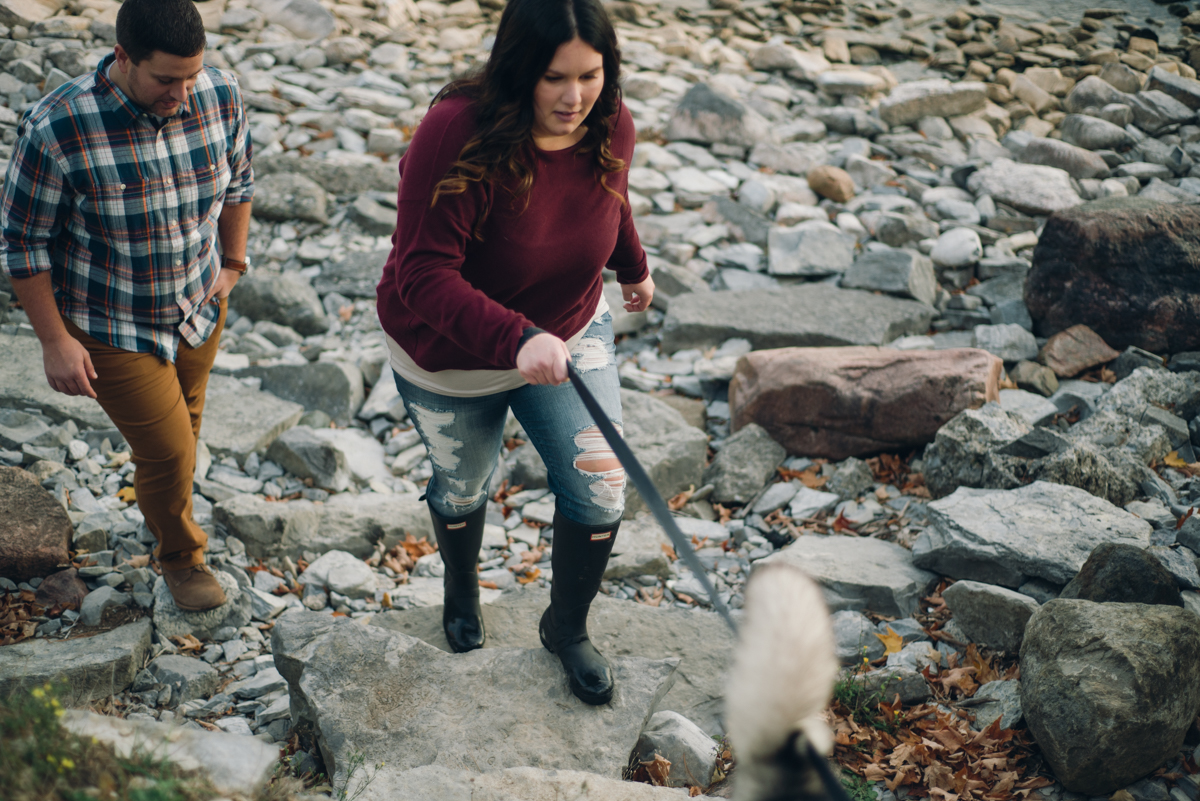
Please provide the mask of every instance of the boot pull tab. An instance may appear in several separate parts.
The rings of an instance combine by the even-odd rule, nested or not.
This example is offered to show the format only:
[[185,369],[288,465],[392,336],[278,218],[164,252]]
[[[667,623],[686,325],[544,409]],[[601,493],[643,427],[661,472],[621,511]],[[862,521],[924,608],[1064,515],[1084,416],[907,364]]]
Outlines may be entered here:
[[450,523],[446,524],[446,530],[455,530],[464,528],[468,525],[466,521],[462,521],[455,523]]
[[590,541],[602,541],[606,540],[610,538],[612,534],[611,530],[604,532],[599,532],[591,534]]

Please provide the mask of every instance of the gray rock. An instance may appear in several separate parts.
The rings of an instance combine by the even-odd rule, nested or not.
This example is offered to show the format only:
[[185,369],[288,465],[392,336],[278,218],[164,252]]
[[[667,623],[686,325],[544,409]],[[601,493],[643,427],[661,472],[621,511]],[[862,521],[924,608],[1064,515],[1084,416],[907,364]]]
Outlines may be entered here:
[[164,654],[151,661],[146,668],[154,678],[156,683],[170,685],[172,689],[171,698],[172,705],[178,705],[197,698],[205,698],[215,693],[221,682],[221,675],[216,669],[202,660],[187,656]]
[[230,306],[239,313],[253,320],[267,320],[290,327],[305,336],[326,332],[328,321],[316,291],[301,278],[291,273],[275,274],[257,273],[240,280],[230,298]]
[[328,442],[315,436],[312,429],[306,426],[296,426],[284,432],[272,443],[267,451],[267,457],[291,473],[301,478],[311,478],[316,486],[334,492],[344,491],[350,484],[350,475],[346,467],[346,458],[343,452]]
[[665,580],[673,577],[671,564],[662,549],[643,551],[626,550],[622,553],[611,557],[603,575],[604,580],[618,580],[629,577],[646,576],[655,576]]
[[681,349],[715,347],[731,337],[748,339],[755,350],[795,346],[810,347],[845,345],[880,345],[902,336],[927,333],[933,310],[923,303],[821,284],[807,284],[802,286],[762,290],[684,295],[673,300],[663,325],[663,350],[669,354]]
[[255,217],[271,221],[299,220],[324,224],[328,221],[326,191],[308,176],[288,173],[277,173],[263,176],[256,179],[253,212]]
[[1195,112],[1190,108],[1169,95],[1159,90],[1149,89],[1130,96],[1127,103],[1132,108],[1135,126],[1152,135],[1169,126],[1191,121],[1195,116]]
[[1098,603],[1136,603],[1150,605],[1158,604],[1182,607],[1184,604],[1175,578],[1154,554],[1136,544],[1104,542],[1096,546],[1078,573],[1061,591],[1059,598],[1085,600]]
[[1130,95],[1122,92],[1098,76],[1087,76],[1076,85],[1065,100],[1064,107],[1066,111],[1076,114],[1082,113],[1087,109],[1098,109],[1113,103],[1129,103]]
[[911,552],[914,565],[948,576],[1016,588],[1028,577],[1041,578],[1059,585],[1066,584],[1084,564],[1084,555],[1103,542],[1119,542],[1144,548],[1149,545],[1150,525],[1106,501],[1077,488],[1039,481],[1012,490],[984,490],[961,487],[948,497],[929,504],[930,526],[920,534]]
[[972,174],[967,181],[967,188],[976,195],[990,195],[995,201],[1005,203],[1024,213],[1034,215],[1046,215],[1082,204],[1083,200],[1073,188],[1070,175],[1063,170],[1048,166],[1020,164],[1002,158]]
[[1108,176],[1109,167],[1102,157],[1088,149],[1059,140],[1038,137],[1031,140],[1022,151],[1020,160],[1025,163],[1053,167],[1066,171],[1073,179],[1085,179]]
[[879,105],[879,115],[887,125],[908,125],[926,117],[955,117],[969,114],[984,107],[987,101],[986,85],[970,81],[953,83],[944,79],[930,79],[898,84]]
[[812,535],[804,536],[770,556],[758,561],[755,565],[779,562],[791,564],[803,570],[822,587],[826,601],[831,611],[849,610],[874,612],[883,615],[906,617],[916,611],[920,599],[937,579],[936,575],[915,567],[908,551],[896,544],[872,538]]
[[771,438],[767,431],[755,423],[750,423],[726,439],[720,451],[704,473],[702,482],[715,486],[711,497],[714,502],[744,504],[752,500],[775,473],[787,454],[785,449]]
[[1091,151],[1110,150],[1127,147],[1131,142],[1131,137],[1124,128],[1113,123],[1096,117],[1077,114],[1070,114],[1061,122],[1063,142]]
[[299,578],[302,583],[324,587],[350,598],[374,598],[376,586],[376,577],[373,569],[360,559],[344,551],[333,550],[327,552],[309,565]]
[[321,410],[341,425],[346,425],[355,417],[364,400],[364,384],[362,372],[355,364],[339,361],[320,361],[301,365],[286,364],[250,367],[237,373],[238,377],[256,377],[262,379],[262,389],[282,399],[302,404],[306,411]]
[[306,500],[270,502],[254,496],[240,495],[217,504],[213,510],[214,520],[245,543],[247,554],[255,559],[286,555],[297,559],[306,550],[322,553],[332,550],[346,551],[361,559],[369,557],[379,541],[388,549],[411,534],[418,539],[434,539],[427,506],[414,495],[350,494],[344,493],[333,496],[321,506]]
[[87,594],[80,607],[80,623],[85,626],[100,626],[104,612],[109,608],[127,606],[130,600],[130,595],[118,591],[110,586],[103,586]]
[[226,693],[240,699],[255,699],[281,690],[288,686],[286,680],[274,666],[265,669],[260,668],[254,675],[233,683],[224,689]]
[[[377,250],[368,252],[352,252],[340,261],[323,265],[321,274],[313,280],[313,287],[321,296],[335,291],[348,298],[374,299],[386,260],[390,254],[390,250]],[[391,208],[392,222],[394,228],[396,210]]]
[[397,222],[397,209],[367,195],[360,195],[351,206],[348,213],[349,218],[359,226],[364,232],[376,236],[389,236],[395,231]]
[[943,592],[943,598],[958,624],[972,641],[999,650],[1014,652],[1018,651],[1028,619],[1040,607],[1036,600],[1013,590],[972,581],[965,580],[954,583]]
[[1131,345],[1125,349],[1120,356],[1109,365],[1119,381],[1125,379],[1140,367],[1146,367],[1155,370],[1166,370],[1162,357]]
[[1102,450],[1088,442],[1078,442],[1063,450],[1044,457],[1028,464],[1026,468],[1026,478],[1077,487],[1118,506],[1124,506],[1134,497],[1142,493],[1139,485],[1124,468],[1124,461],[1109,459],[1113,452]]
[[961,227],[948,230],[939,237],[930,253],[930,257],[935,265],[942,268],[958,268],[973,264],[979,261],[983,254],[983,249],[979,234],[970,228]]
[[[686,422],[680,413],[662,401],[642,393],[622,388],[621,395],[624,437],[660,493],[668,498],[690,487],[699,487],[707,453],[707,435]],[[635,488],[627,480],[624,503],[624,518],[629,519],[646,506]]]
[[250,797],[262,789],[271,777],[279,761],[279,749],[252,737],[181,727],[150,721],[124,719],[101,715],[85,710],[67,710],[60,722],[62,726],[76,736],[96,740],[113,749],[117,755],[125,759],[136,758],[135,748],[142,754],[152,754],[156,760],[169,762],[188,773],[197,772],[211,782],[217,792],[233,796]]
[[1161,91],[1194,111],[1200,107],[1200,81],[1170,72],[1156,65],[1150,71],[1145,88],[1149,90]]
[[1030,620],[1021,652],[1021,700],[1027,724],[1054,774],[1067,790],[1092,796],[1109,794],[1148,773],[1178,753],[1200,702],[1200,618],[1186,609],[1136,604],[1096,604],[1084,600],[1051,600]]
[[[590,639],[605,656],[680,660],[676,681],[655,710],[672,710],[697,723],[707,733],[716,737],[723,733],[723,704],[725,675],[735,647],[735,638],[715,613],[700,609],[658,608],[621,601],[600,593],[592,604],[588,624]],[[536,624],[549,602],[549,589],[527,589],[505,592],[498,599],[481,607],[488,636],[484,648],[540,648]],[[442,625],[441,605],[375,614],[370,624],[417,637],[449,653]],[[627,529],[623,527],[616,543],[627,537]]]
[[693,85],[684,96],[672,114],[666,130],[666,138],[673,141],[683,140],[704,143],[720,143],[748,147],[773,139],[770,124],[761,115],[729,97],[715,92],[703,81]]
[[512,451],[513,464],[510,482],[512,486],[522,485],[526,489],[539,489],[548,487],[548,470],[543,459],[530,441]]
[[216,457],[233,456],[241,462],[252,453],[264,453],[277,436],[296,424],[305,413],[302,406],[250,388],[233,378],[214,374],[210,376],[207,388],[205,411],[200,436]]
[[1194,552],[1200,552],[1200,516],[1193,514],[1183,524],[1176,532],[1176,541]]
[[[368,190],[395,193],[397,184],[397,171],[395,165],[384,163],[375,158],[366,158],[360,161],[339,161],[305,158],[302,164],[299,158],[291,153],[254,157],[255,176],[301,171],[331,194],[338,195],[356,194]],[[301,0],[289,0],[297,3]]]
[[716,766],[717,743],[694,723],[676,712],[660,711],[651,715],[634,748],[634,752],[641,761],[651,761],[658,755],[666,759],[672,764],[665,784],[677,787],[692,786],[707,787],[711,782]]
[[747,160],[752,167],[767,168],[775,173],[788,175],[805,176],[814,168],[828,162],[828,153],[822,146],[808,143],[794,142],[783,144],[765,142],[756,146],[751,152]]
[[851,265],[854,258],[855,240],[830,223],[819,220],[810,220],[790,228],[771,228],[768,237],[769,262],[768,271],[772,276],[821,276],[845,272]]
[[831,510],[841,500],[841,496],[835,493],[823,492],[800,486],[788,505],[788,515],[796,519],[813,518],[818,512]]
[[980,687],[972,698],[972,702],[981,702],[974,706],[975,720],[972,728],[982,731],[998,719],[1000,730],[1013,729],[1023,718],[1021,703],[1021,685],[1020,680],[988,682]]
[[931,259],[908,250],[880,250],[866,253],[858,257],[842,277],[841,287],[879,291],[902,297],[911,298],[931,306],[935,303],[937,292],[937,283]]
[[751,509],[754,514],[765,516],[788,505],[796,496],[802,486],[801,482],[794,480],[793,481],[770,484],[764,494],[755,501]]
[[836,654],[841,664],[847,666],[861,664],[864,658],[872,661],[884,655],[885,648],[873,623],[860,612],[849,610],[834,612],[830,617],[835,640]]
[[1197,567],[1195,553],[1186,548],[1175,548],[1158,545],[1152,545],[1146,552],[1152,555],[1172,574],[1181,590],[1192,591],[1200,590],[1200,571]]
[[907,704],[921,703],[932,698],[932,691],[923,674],[907,667],[899,666],[889,666],[849,677],[850,681],[862,686],[865,691],[872,694],[879,693],[888,698],[899,695],[901,702]]
[[153,627],[149,619],[142,619],[91,637],[57,641],[33,639],[0,648],[0,697],[6,698],[15,693],[61,677],[68,679],[64,701],[70,698],[69,704],[84,704],[120,693],[129,687],[148,654]]
[[[313,724],[326,766],[338,786],[346,783],[351,755],[362,753],[367,764],[388,763],[379,773],[388,777],[426,764],[489,771],[524,766],[586,771],[618,779],[649,713],[669,688],[678,660],[655,661],[611,655],[617,690],[611,703],[601,708],[589,707],[573,697],[558,659],[543,649],[488,648],[452,656],[408,635],[296,610],[279,617],[272,632],[272,648],[278,669],[286,677],[298,721]],[[463,699],[470,699],[470,720],[462,719]]]
[[924,474],[927,486],[934,497],[943,497],[959,487],[982,487],[993,478],[995,454],[1030,432],[1031,426],[1021,417],[1007,413],[998,403],[988,403],[979,409],[962,411],[939,430],[933,443],[926,447],[924,458]]
[[82,396],[69,396],[55,391],[47,383],[41,344],[36,337],[0,334],[0,353],[4,354],[4,380],[0,382],[0,408],[38,411],[57,424],[72,420],[81,428],[113,428],[112,422],[93,399]]
[[1170,440],[1164,428],[1156,424],[1142,425],[1138,420],[1109,408],[1098,411],[1090,417],[1074,426],[1069,435],[1075,442],[1088,443],[1104,449],[1121,449],[1143,464],[1147,464],[1166,455],[1170,450]]
[[11,409],[0,409],[0,448],[8,450],[20,450],[24,444],[31,443],[50,431],[50,426],[45,423],[41,417],[24,412]]
[[1057,407],[1046,398],[1038,394],[1019,389],[1001,389],[1000,394],[1000,405],[1006,411],[1021,418],[1031,425],[1040,425],[1047,424],[1057,412]]
[[281,25],[301,40],[321,40],[336,29],[336,20],[332,13],[323,7],[315,0],[254,0],[253,6],[263,14],[268,22]]
[[827,489],[843,498],[854,499],[862,495],[874,486],[874,478],[869,466],[862,460],[852,457],[845,460],[840,464],[829,478]]
[[233,576],[217,570],[214,574],[226,596],[226,603],[213,609],[202,611],[186,611],[179,608],[161,576],[156,580],[153,588],[154,600],[153,618],[156,631],[160,636],[169,637],[192,635],[200,639],[211,639],[216,631],[227,626],[239,628],[248,624],[251,620],[250,601],[248,594],[242,592]]

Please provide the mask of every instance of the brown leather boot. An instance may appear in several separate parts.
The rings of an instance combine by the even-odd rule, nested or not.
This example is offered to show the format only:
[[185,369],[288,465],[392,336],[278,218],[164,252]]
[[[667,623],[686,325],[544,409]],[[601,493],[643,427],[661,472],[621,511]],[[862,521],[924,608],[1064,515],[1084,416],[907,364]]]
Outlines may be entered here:
[[217,607],[226,602],[226,597],[217,580],[207,565],[203,564],[178,570],[163,570],[162,574],[177,606],[185,611],[201,611]]

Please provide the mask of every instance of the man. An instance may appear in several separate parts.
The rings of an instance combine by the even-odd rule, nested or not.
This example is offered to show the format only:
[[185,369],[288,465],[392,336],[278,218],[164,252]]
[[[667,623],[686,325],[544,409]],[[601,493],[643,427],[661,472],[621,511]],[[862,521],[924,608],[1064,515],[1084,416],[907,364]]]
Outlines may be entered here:
[[60,86],[34,106],[22,121],[0,200],[0,261],[42,344],[46,377],[56,391],[96,398],[132,448],[137,503],[158,543],[155,554],[176,603],[186,610],[210,609],[225,602],[225,595],[203,560],[207,537],[192,518],[192,482],[206,386],[226,314],[226,298],[246,266],[246,247],[253,189],[248,128],[242,99],[233,77],[203,65],[205,30],[192,0],[125,0],[117,16],[117,45],[94,72]]

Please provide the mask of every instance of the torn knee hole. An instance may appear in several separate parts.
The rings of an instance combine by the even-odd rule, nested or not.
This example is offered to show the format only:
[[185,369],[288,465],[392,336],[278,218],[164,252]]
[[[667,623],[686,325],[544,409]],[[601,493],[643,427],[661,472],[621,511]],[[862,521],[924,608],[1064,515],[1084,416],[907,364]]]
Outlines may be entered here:
[[623,509],[623,495],[625,484],[625,472],[598,428],[593,425],[576,434],[575,443],[582,451],[574,458],[574,466],[590,479],[589,487],[593,502],[604,509],[615,510]]

